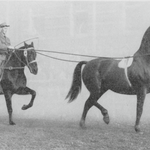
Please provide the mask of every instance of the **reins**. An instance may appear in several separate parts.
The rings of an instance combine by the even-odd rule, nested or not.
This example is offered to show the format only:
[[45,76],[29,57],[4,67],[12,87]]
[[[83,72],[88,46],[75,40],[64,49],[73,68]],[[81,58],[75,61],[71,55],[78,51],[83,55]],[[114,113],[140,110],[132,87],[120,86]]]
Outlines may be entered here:
[[70,62],[78,63],[80,61],[71,60],[59,58],[51,56],[37,52],[39,54],[46,57],[57,60],[61,61]]
[[[52,53],[66,55],[79,56],[84,57],[97,58],[111,59],[119,59],[128,58],[135,57],[133,56],[119,57],[103,57],[91,55],[87,55],[74,53],[63,52],[57,51],[51,51],[43,49],[36,49],[34,50],[40,54],[42,54],[40,52]],[[21,50],[25,50],[23,49],[18,49]]]
[[[48,53],[59,54],[64,55],[77,56],[89,58],[102,58],[104,60],[112,60],[116,59],[114,60],[119,60],[131,58],[138,57],[146,56],[150,55],[150,53],[148,54],[138,55],[134,56],[136,55],[121,57],[103,57],[91,55],[86,55],[74,53],[63,52],[57,51],[42,50],[42,49],[40,50],[34,49],[35,50],[37,54],[53,59],[61,61],[70,62],[77,63],[81,61],[66,59],[60,58],[52,56],[45,54],[41,53],[43,52]],[[18,56],[15,51],[17,50],[22,51],[20,50],[25,51],[25,49],[15,49],[13,53],[15,53],[15,54],[19,61],[25,64],[26,65]],[[4,67],[4,69],[11,69],[9,70],[16,69],[22,69],[25,67],[10,67],[12,68],[8,67],[9,68]]]
[[[9,66],[11,67],[3,67],[3,69],[13,70],[16,69],[24,69],[24,67],[15,67]],[[15,50],[13,53],[15,54],[19,61],[20,61],[20,59],[15,52]],[[7,66],[8,60],[9,62],[11,55],[12,57],[12,52],[11,54],[8,59],[6,63]]]
[[[38,54],[49,58],[61,61],[70,62],[72,62],[77,63],[81,61],[72,60],[66,59],[64,59],[60,58],[51,56],[46,54],[40,53],[43,52],[57,54],[65,55],[76,56],[84,57],[89,58],[103,58],[103,60],[114,59],[118,59],[119,60],[131,58],[136,57],[134,56],[119,57],[103,57],[91,55],[86,55],[74,53],[70,53],[66,52],[54,51],[44,50],[40,49],[42,50],[36,49],[34,49],[36,52]],[[24,52],[24,49],[20,49],[18,50],[23,50]]]
[[[43,52],[46,53],[59,54],[64,55],[77,56],[91,58],[103,58],[103,60],[113,59],[117,59],[119,60],[131,58],[136,57],[134,56],[118,57],[103,57],[91,55],[87,55],[74,53],[65,52],[57,51],[52,51],[44,49],[35,49],[36,52],[40,55],[53,59],[61,61],[70,62],[72,62],[77,63],[81,61],[79,61],[73,60],[60,58],[52,56],[46,55],[48,54],[43,54]],[[15,48],[16,50],[16,47],[24,42],[25,42],[35,39],[39,39],[39,37],[32,37],[34,38],[30,38],[23,41],[16,45]],[[21,50],[25,50],[23,49],[18,49]]]
[[[26,60],[27,64],[21,60],[19,56],[17,55],[16,50],[20,50],[21,49],[17,49],[13,50],[11,54],[9,56],[5,64],[6,66],[9,61],[13,53],[14,53],[17,59],[26,66],[29,66],[30,63],[33,63],[33,60],[32,62],[28,62],[27,57]],[[2,69],[6,69],[10,70],[17,69],[24,69],[24,65],[23,67],[14,67],[11,66],[7,67],[0,67]],[[28,51],[30,49],[24,49],[24,51]],[[23,50],[23,49],[22,48],[22,50]],[[26,57],[26,56],[25,55],[25,57]]]
[[61,52],[57,51],[42,50],[36,50],[37,53],[43,56],[48,57],[52,59],[58,60],[62,61],[71,62],[77,63],[81,61],[72,60],[64,59],[56,57],[50,56],[46,54],[40,53],[43,52],[50,53],[59,54],[66,55],[77,56],[91,58],[102,58],[104,60],[119,60],[132,58],[136,57],[149,56],[150,54],[150,53],[141,55],[134,55],[122,57],[103,57],[90,55],[86,55],[74,53]]
[[[150,52],[149,54],[139,55],[134,56],[136,55],[134,55],[122,57],[103,57],[91,55],[87,55],[74,53],[65,52],[57,51],[52,51],[44,49],[33,49],[35,50],[37,54],[47,57],[51,59],[62,61],[69,62],[77,63],[81,61],[66,59],[60,58],[52,56],[45,54],[42,53],[46,53],[59,54],[63,55],[76,56],[90,58],[100,58],[104,60],[112,60],[116,59],[114,60],[119,60],[131,58],[137,57],[146,56],[150,55]],[[39,37],[32,37],[34,38],[30,38],[21,42],[14,47],[16,47],[21,44],[24,42],[29,41],[35,39],[39,39]],[[24,52],[24,49],[19,49],[19,50],[23,50]],[[15,49],[17,50],[16,48]]]

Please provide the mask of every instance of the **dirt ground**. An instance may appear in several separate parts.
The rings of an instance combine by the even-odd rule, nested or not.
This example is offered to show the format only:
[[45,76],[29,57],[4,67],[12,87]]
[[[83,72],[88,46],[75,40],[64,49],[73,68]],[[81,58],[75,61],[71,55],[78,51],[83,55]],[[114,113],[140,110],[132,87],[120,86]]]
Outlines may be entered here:
[[78,126],[78,122],[72,120],[68,121],[62,120],[53,120],[25,118],[21,119],[22,118],[15,118],[16,125],[12,126],[8,125],[8,119],[5,115],[5,117],[0,117],[0,149],[3,150],[150,150],[150,131],[149,124],[142,125],[141,130],[142,128],[143,134],[139,134],[135,133],[133,126],[127,125],[125,123],[121,124],[111,123],[109,125],[105,125],[102,121],[98,122],[95,121],[87,123],[87,128],[83,130]]

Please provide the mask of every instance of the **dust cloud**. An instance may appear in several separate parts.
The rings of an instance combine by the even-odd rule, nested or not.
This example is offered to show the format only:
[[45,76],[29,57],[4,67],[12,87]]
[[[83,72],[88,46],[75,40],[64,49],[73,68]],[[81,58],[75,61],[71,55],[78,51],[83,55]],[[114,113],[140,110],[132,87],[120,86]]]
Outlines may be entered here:
[[[39,37],[39,40],[33,40],[36,48],[40,50],[46,50],[66,52],[100,56],[125,56],[132,55],[136,52],[140,45],[143,34],[150,25],[150,2],[133,2],[135,1],[127,2],[120,1],[115,2],[113,1],[109,2],[99,1],[31,1],[1,1],[0,10],[7,10],[5,15],[0,14],[0,22],[7,21],[10,25],[8,35],[11,40],[13,46],[24,40],[33,37]],[[38,54],[37,59],[39,71],[37,75],[32,75],[26,67],[25,71],[28,81],[28,87],[36,91],[37,95],[33,107],[25,111],[21,110],[22,105],[29,103],[31,97],[29,95],[23,96],[13,95],[13,111],[14,117],[37,118],[68,120],[74,120],[79,121],[83,110],[84,104],[89,95],[87,90],[83,84],[82,91],[76,100],[69,105],[65,99],[71,85],[73,72],[76,65],[76,63],[66,62],[50,59]],[[110,116],[111,122],[127,122],[132,125],[135,121],[136,109],[136,96],[122,95],[108,91],[98,102],[108,110]],[[103,119],[101,113],[97,108],[92,107],[87,116],[87,121],[98,121]],[[150,118],[150,100],[149,102],[150,97],[148,94],[144,106],[144,113],[143,111],[142,121],[146,123]],[[81,61],[82,60],[92,60],[89,58],[79,57],[47,53],[43,53],[45,54],[64,59],[68,59]],[[8,116],[4,97],[1,95],[0,108],[0,115]]]

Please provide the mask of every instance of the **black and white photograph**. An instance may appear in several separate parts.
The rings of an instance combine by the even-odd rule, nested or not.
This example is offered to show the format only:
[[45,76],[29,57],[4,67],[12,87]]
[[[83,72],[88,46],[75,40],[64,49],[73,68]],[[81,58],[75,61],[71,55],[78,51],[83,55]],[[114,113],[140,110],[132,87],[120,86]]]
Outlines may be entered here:
[[134,0],[128,1],[124,0],[86,0],[20,0],[16,1],[12,0],[8,0],[4,1],[0,0],[0,150],[150,150],[150,56],[150,1]]

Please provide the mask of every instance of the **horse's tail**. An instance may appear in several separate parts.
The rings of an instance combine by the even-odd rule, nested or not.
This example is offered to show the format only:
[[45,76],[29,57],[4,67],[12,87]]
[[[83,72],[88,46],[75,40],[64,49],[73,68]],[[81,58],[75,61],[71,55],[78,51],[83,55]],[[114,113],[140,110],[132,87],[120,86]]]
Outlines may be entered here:
[[73,79],[71,87],[66,97],[66,99],[69,98],[69,101],[67,102],[71,102],[74,101],[77,97],[79,93],[81,90],[82,83],[81,80],[81,71],[82,65],[88,63],[86,61],[82,61],[78,63],[74,70]]

